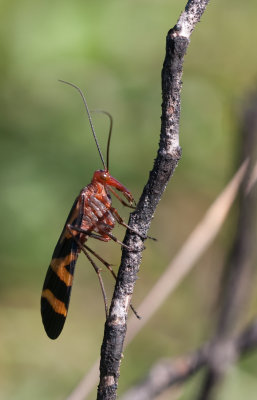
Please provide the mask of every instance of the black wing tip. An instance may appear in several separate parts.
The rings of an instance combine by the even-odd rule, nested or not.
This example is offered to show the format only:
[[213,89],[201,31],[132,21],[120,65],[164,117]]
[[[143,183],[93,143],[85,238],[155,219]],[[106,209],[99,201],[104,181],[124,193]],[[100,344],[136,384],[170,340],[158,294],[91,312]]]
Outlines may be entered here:
[[65,322],[66,318],[65,316],[54,311],[52,307],[45,298],[41,297],[41,313],[43,325],[46,333],[49,338],[53,340],[57,339],[61,333]]

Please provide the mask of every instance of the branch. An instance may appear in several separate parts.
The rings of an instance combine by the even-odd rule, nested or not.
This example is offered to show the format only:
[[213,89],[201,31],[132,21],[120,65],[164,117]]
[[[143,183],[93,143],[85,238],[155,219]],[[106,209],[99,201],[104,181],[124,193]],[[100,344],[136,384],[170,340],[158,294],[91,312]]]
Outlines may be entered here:
[[[212,344],[209,342],[193,352],[175,359],[163,359],[154,364],[149,373],[145,379],[122,396],[120,400],[149,400],[153,399],[167,389],[175,384],[185,382],[202,368],[206,366],[211,353]],[[257,344],[257,318],[239,335],[227,343],[227,349],[224,349],[227,354],[229,352],[225,350],[234,349],[234,352],[238,354],[239,357],[243,357],[248,352],[256,348]]]
[[[162,108],[160,144],[157,156],[147,184],[140,199],[136,210],[130,217],[129,225],[138,231],[145,238],[156,208],[170,178],[173,174],[181,155],[181,150],[179,143],[180,99],[182,71],[184,58],[189,42],[190,36],[210,0],[192,0],[187,3],[186,9],[181,15],[175,27],[168,32],[166,40],[166,53],[162,73]],[[98,388],[97,400],[115,400],[116,396],[120,364],[127,325],[127,313],[142,257],[143,242],[142,237],[131,232],[127,231],[124,242],[134,251],[123,250],[121,263],[108,317],[106,322],[103,342],[101,350],[100,375],[100,382]]]

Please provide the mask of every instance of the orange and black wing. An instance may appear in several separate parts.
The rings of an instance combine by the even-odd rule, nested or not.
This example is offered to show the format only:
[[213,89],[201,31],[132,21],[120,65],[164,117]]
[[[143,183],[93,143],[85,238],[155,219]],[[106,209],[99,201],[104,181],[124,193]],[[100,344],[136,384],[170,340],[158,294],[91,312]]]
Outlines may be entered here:
[[56,339],[60,334],[63,328],[66,318],[68,310],[73,280],[74,271],[79,252],[79,248],[74,236],[78,239],[80,234],[75,232],[73,237],[66,227],[68,223],[73,226],[80,227],[83,215],[80,210],[80,196],[75,201],[66,222],[61,235],[58,241],[54,251],[50,265],[47,272],[43,287],[41,298],[41,312],[43,324],[47,335],[52,339]]

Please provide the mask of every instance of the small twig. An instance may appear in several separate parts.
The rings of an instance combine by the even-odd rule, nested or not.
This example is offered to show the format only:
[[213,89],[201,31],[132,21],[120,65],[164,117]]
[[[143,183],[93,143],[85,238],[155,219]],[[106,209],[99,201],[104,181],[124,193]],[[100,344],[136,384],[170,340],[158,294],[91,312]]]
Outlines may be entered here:
[[161,359],[153,365],[145,379],[140,382],[123,395],[120,400],[151,400],[156,398],[160,394],[170,387],[187,380],[202,367],[206,364],[208,354],[209,344],[205,344],[199,349],[193,352],[174,359],[170,358]]
[[249,157],[249,164],[242,184],[241,191],[238,223],[235,238],[225,273],[220,313],[215,337],[208,361],[208,368],[204,382],[199,396],[199,400],[208,400],[214,398],[214,394],[226,371],[237,359],[237,348],[231,345],[231,337],[235,334],[240,320],[240,316],[243,315],[247,305],[251,291],[251,285],[254,269],[253,271],[256,243],[256,236],[257,188],[255,187],[249,192],[249,183],[252,179],[253,164],[256,158],[257,126],[257,94],[251,100],[245,112],[244,119],[242,126],[242,140],[243,142],[241,158]]
[[[125,393],[121,398],[121,400],[151,400],[173,385],[184,382],[200,370],[207,365],[212,346],[212,343],[206,343],[196,350],[186,355],[173,359],[169,358],[163,359],[154,364],[146,378],[141,382]],[[242,333],[233,339],[228,343],[229,349],[234,348],[239,357],[243,357],[248,352],[256,348],[257,344],[257,319],[256,319],[244,329]]]
[[[130,217],[129,225],[146,238],[152,218],[165,188],[176,167],[181,156],[181,150],[179,143],[180,99],[182,71],[184,56],[188,47],[191,34],[210,0],[189,0],[185,10],[181,15],[175,27],[168,32],[166,43],[166,53],[162,73],[162,118],[160,144],[157,156],[147,184],[139,201],[137,209]],[[101,350],[100,377],[97,400],[115,400],[116,396],[120,365],[127,326],[127,311],[133,291],[142,257],[143,239],[132,232],[127,231],[124,243],[135,251],[123,250],[121,263],[108,317],[106,322],[103,342]]]

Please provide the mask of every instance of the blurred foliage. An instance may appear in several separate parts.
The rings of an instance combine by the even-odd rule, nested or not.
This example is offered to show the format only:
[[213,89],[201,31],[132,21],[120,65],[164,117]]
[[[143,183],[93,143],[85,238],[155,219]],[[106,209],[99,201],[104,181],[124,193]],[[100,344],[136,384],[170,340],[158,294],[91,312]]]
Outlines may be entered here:
[[[101,166],[81,101],[75,90],[57,82],[60,78],[73,82],[85,90],[90,109],[101,108],[110,111],[114,117],[114,131],[111,149],[111,173],[127,186],[138,198],[147,179],[157,150],[161,108],[160,74],[164,55],[166,34],[176,21],[186,2],[161,0],[91,1],[60,1],[2,0],[0,17],[1,151],[1,267],[0,294],[1,329],[0,366],[0,398],[13,400],[34,399],[64,399],[98,356],[103,331],[104,309],[99,286],[93,270],[81,256],[78,263],[69,316],[63,333],[59,340],[52,342],[46,337],[40,320],[39,307],[40,292],[52,252],[69,210],[80,189],[89,183],[94,170]],[[247,2],[219,0],[211,3],[192,37],[185,63],[182,100],[181,131],[182,159],[158,209],[152,227],[152,234],[160,240],[156,243],[148,243],[133,303],[138,304],[162,272],[176,251],[234,171],[240,142],[237,124],[244,95],[256,86],[257,54],[255,50],[257,2],[253,0]],[[233,236],[234,223],[232,218],[226,224],[220,237],[200,261],[191,275],[182,284],[126,351],[121,373],[120,390],[124,389],[142,376],[153,361],[162,356],[174,355],[191,349],[207,337],[215,322],[214,315],[218,281],[226,252]],[[227,388],[225,399],[250,398],[245,390],[239,398],[235,396],[237,378],[250,391],[255,384],[250,375],[256,373],[256,363],[243,364],[233,373]],[[120,250],[117,245],[93,243],[94,248],[106,259],[119,265]],[[108,124],[104,116],[95,115],[94,119],[101,147],[105,149]],[[113,282],[105,271],[104,278],[110,298]],[[124,230],[117,227],[117,235],[123,238]],[[121,215],[128,216],[127,210],[121,209]],[[193,382],[186,389],[192,393]]]

